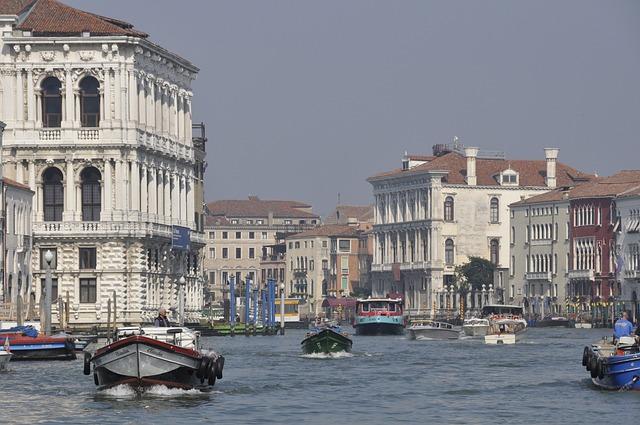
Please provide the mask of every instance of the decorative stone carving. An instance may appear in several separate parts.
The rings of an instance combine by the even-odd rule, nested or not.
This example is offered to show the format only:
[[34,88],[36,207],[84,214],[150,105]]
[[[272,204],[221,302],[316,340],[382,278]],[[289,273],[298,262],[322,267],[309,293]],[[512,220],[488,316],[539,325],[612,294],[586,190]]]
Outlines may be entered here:
[[80,51],[79,54],[80,59],[84,61],[89,61],[93,60],[94,56],[94,51]]
[[54,60],[56,55],[56,52],[54,51],[41,51],[40,53],[43,60],[47,62],[50,62]]

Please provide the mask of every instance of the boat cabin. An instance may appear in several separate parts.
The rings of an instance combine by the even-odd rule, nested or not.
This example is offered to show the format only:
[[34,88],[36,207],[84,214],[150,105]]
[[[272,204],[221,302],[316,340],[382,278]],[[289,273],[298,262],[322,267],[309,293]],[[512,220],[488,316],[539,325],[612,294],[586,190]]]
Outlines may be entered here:
[[482,309],[482,317],[497,316],[513,316],[522,317],[523,313],[523,307],[519,306],[511,305],[485,305]]
[[358,299],[356,303],[356,314],[359,316],[377,316],[381,315],[388,316],[403,316],[403,303],[402,299],[376,299],[370,298],[368,299]]

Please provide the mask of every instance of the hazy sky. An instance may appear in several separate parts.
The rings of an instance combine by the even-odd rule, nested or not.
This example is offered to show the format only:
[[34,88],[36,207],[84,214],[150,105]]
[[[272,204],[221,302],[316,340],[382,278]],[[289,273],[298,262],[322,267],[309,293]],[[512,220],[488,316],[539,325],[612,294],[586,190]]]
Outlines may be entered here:
[[201,70],[194,86],[194,120],[206,122],[208,139],[207,199],[243,198],[252,193],[266,199],[296,199],[312,203],[317,212],[326,213],[335,205],[338,191],[343,203],[363,204],[371,202],[371,186],[364,180],[370,175],[399,166],[403,152],[430,153],[432,144],[450,142],[456,135],[464,145],[505,151],[509,158],[543,159],[543,147],[560,147],[560,160],[584,171],[608,174],[623,168],[640,168],[640,1],[526,1],[381,1],[363,0],[281,1],[109,0],[97,1],[65,0],[69,4],[93,12],[122,19],[151,34],[154,41],[194,62]]

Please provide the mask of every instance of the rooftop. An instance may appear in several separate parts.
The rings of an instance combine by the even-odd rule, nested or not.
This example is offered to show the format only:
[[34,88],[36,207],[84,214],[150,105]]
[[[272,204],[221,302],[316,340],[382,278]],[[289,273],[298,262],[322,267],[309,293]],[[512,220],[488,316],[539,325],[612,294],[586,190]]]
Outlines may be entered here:
[[[496,176],[503,171],[511,169],[519,173],[519,186],[540,187],[546,186],[546,160],[510,160],[496,156],[492,158],[485,158],[478,156],[476,160],[477,186],[500,186]],[[443,179],[443,183],[454,184],[466,184],[467,166],[467,157],[456,151],[452,151],[436,157],[428,162],[408,169],[398,169],[378,174],[368,178],[369,183],[389,178],[407,176],[437,171],[448,173]],[[590,180],[593,176],[579,171],[561,162],[557,162],[556,169],[556,176],[557,186],[575,185],[578,181]]]
[[331,224],[323,225],[310,230],[295,234],[290,236],[288,239],[302,239],[312,237],[358,237],[360,230],[355,226]]
[[99,36],[130,36],[142,38],[147,38],[148,34],[134,29],[132,24],[116,19],[97,15],[68,6],[56,0],[0,0],[0,15],[17,15],[19,19],[16,29],[24,31],[31,31],[34,36],[78,36],[85,32]]
[[374,207],[371,205],[360,206],[348,205],[338,205],[334,211],[325,218],[324,222],[327,224],[347,224],[350,219],[355,219],[358,223],[369,222],[373,222],[374,212]]
[[270,214],[275,218],[286,218],[319,219],[319,216],[311,212],[311,206],[303,202],[286,200],[262,200],[254,195],[245,200],[219,200],[208,203],[207,208],[210,216],[216,216],[250,218],[267,218]]

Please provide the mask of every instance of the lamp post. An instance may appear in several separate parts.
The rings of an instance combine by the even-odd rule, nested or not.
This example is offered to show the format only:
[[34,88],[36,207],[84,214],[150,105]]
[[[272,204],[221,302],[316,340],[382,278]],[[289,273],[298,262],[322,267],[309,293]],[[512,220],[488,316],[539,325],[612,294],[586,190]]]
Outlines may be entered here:
[[284,283],[281,283],[280,286],[281,297],[280,300],[280,334],[284,336],[285,330],[285,287]]
[[186,281],[185,277],[181,276],[178,281],[179,286],[178,289],[178,299],[179,323],[180,326],[184,326],[184,289]]
[[53,254],[51,250],[47,250],[44,257],[46,264],[45,287],[45,294],[44,301],[45,305],[43,310],[44,318],[44,329],[45,335],[51,335],[52,328],[51,317],[52,291],[51,263],[53,259]]

